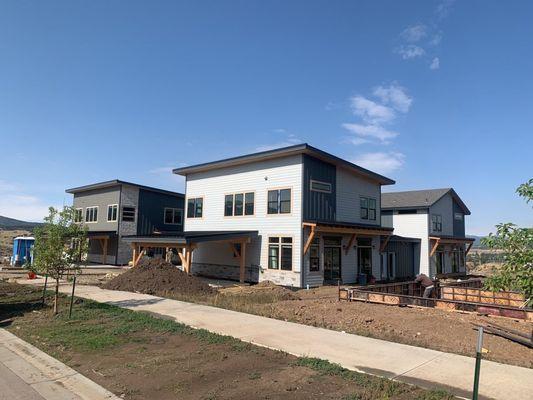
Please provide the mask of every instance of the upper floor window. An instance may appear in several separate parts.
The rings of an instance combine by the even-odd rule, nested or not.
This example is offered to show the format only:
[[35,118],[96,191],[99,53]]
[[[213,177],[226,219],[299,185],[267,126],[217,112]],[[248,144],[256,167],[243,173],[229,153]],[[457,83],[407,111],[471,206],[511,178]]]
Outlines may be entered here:
[[125,206],[123,206],[122,209],[122,221],[130,222],[134,222],[135,220],[135,215],[136,211],[135,207]]
[[182,211],[181,209],[173,208],[165,208],[164,211],[164,223],[170,225],[181,225],[182,223]]
[[96,223],[98,220],[98,206],[94,206],[92,207],[87,207],[86,209],[85,218],[85,222],[88,223]]
[[368,220],[376,220],[376,200],[375,198],[365,197],[360,197],[360,211],[361,219]]
[[286,214],[291,212],[291,189],[281,189],[277,190],[268,190],[268,205],[267,210],[268,214]]
[[109,222],[113,222],[117,221],[118,207],[117,203],[113,205],[108,205],[107,216],[107,221]]
[[203,210],[203,198],[199,197],[197,198],[189,198],[187,204],[187,218],[202,218]]
[[77,223],[81,223],[83,220],[83,209],[81,208],[76,208],[74,211],[74,222]]
[[293,241],[291,237],[269,237],[268,264],[268,268],[271,269],[292,270],[292,241]]
[[244,193],[230,194],[225,196],[224,212],[224,216],[231,216],[254,215],[254,197],[255,197],[253,192]]
[[462,220],[463,218],[463,214],[459,212],[455,212],[457,213],[454,213],[454,218],[457,220]]
[[327,193],[331,193],[332,191],[332,187],[331,183],[323,182],[314,180],[310,180],[310,190],[313,191]]
[[433,214],[431,215],[432,227],[432,231],[437,232],[441,232],[442,230],[442,216],[440,215]]

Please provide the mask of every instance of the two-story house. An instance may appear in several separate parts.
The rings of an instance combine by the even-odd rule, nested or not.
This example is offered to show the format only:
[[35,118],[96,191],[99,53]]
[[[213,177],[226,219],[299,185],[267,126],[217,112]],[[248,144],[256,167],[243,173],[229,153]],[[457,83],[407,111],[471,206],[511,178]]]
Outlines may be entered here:
[[182,258],[191,272],[210,276],[255,281],[269,280],[279,284],[298,287],[317,286],[327,282],[354,283],[360,274],[379,277],[381,273],[380,253],[387,237],[391,236],[392,228],[381,226],[381,186],[393,184],[392,180],[306,144],[288,147],[175,169],[175,173],[186,177],[185,231],[182,238],[152,238],[140,237],[133,239],[141,251],[141,243],[159,242],[167,245],[186,246],[188,253]]
[[132,250],[131,245],[123,240],[124,236],[174,233],[183,232],[184,200],[183,194],[117,180],[113,180],[69,189],[67,193],[73,194],[73,205],[75,209],[77,222],[83,222],[88,228],[89,245],[88,262],[119,265],[126,265],[132,258]]
[[420,252],[416,255],[420,272],[432,277],[438,274],[455,273],[464,273],[466,269],[465,257],[474,240],[465,236],[465,216],[470,215],[470,211],[462,200],[452,188],[421,190],[386,193],[382,193],[382,225],[394,228],[395,234],[420,239]]

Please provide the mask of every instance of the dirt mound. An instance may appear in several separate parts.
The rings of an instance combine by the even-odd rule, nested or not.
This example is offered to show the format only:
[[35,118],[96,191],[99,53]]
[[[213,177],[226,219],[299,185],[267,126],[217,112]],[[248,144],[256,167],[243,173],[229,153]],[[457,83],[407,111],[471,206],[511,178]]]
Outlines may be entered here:
[[153,259],[142,262],[137,266],[118,276],[101,286],[106,289],[128,291],[161,296],[170,295],[207,295],[212,294],[216,291],[202,280],[194,276],[190,276],[183,272],[173,265],[162,260],[155,260]]

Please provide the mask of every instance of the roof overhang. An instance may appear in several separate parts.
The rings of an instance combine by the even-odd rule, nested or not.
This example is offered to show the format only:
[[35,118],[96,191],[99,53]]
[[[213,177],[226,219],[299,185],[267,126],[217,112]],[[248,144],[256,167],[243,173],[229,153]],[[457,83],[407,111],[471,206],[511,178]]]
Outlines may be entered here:
[[173,169],[173,173],[185,176],[195,173],[208,171],[233,166],[243,165],[254,162],[262,161],[301,154],[306,154],[314,157],[326,162],[342,167],[368,179],[376,181],[382,185],[390,185],[395,183],[395,181],[345,160],[304,143],[292,146],[255,153],[196,165]]
[[319,221],[306,221],[301,224],[305,227],[309,227],[316,232],[330,233],[349,234],[364,236],[392,236],[393,228],[346,222],[337,221],[333,222]]
[[236,242],[243,241],[249,241],[258,234],[258,231],[190,231],[174,235],[141,235],[123,236],[123,240],[127,243],[134,244],[143,244],[152,245],[152,247],[164,247],[193,245],[204,242],[217,241],[232,241]]
[[136,187],[150,191],[171,195],[173,196],[184,197],[184,194],[178,192],[174,192],[162,189],[152,187],[129,182],[116,179],[112,180],[106,181],[87,185],[76,187],[65,190],[66,193],[73,194],[94,190],[110,188],[117,186],[123,185],[127,185]]
[[446,244],[456,244],[473,243],[475,240],[475,238],[460,237],[450,236],[429,236],[429,239],[432,240],[438,241],[439,243]]

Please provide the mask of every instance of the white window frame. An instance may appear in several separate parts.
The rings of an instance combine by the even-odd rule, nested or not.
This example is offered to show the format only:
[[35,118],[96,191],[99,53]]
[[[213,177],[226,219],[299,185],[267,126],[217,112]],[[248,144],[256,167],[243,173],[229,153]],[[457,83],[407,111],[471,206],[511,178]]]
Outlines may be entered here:
[[[328,182],[325,182],[311,179],[310,182],[310,190],[316,192],[331,194],[332,192],[332,184]],[[329,187],[329,189],[321,189],[313,188],[313,184],[325,185]]]
[[[294,270],[294,261],[295,263],[294,252],[295,247],[294,243],[294,239],[292,236],[282,235],[273,235],[268,237],[267,244],[267,269],[273,271],[283,271],[288,272]],[[282,269],[283,257],[283,246],[291,246],[291,269]],[[278,268],[270,268],[270,246],[276,246],[278,250]],[[270,241],[271,238],[277,238],[279,242],[271,243]],[[292,241],[289,243],[284,243],[282,239],[289,239]]]
[[[118,220],[118,212],[119,212],[118,208],[118,204],[109,204],[107,208],[107,222],[117,222]],[[115,219],[109,219],[109,212],[110,208],[112,208],[114,207],[116,208]]]
[[[96,223],[98,222],[99,210],[99,206],[89,206],[91,207],[86,207],[85,212],[85,223],[87,224]],[[93,221],[89,221],[87,217],[87,212],[92,209],[96,209],[96,219]]]
[[[163,219],[163,223],[166,225],[173,225],[178,226],[183,224],[183,209],[179,208],[167,207],[164,208]],[[166,216],[167,210],[172,210],[173,214],[173,221],[175,218],[175,216],[176,210],[179,214],[179,222],[175,223],[175,222],[170,223],[166,222]]]
[[[84,221],[84,212],[83,208],[75,208],[74,221],[76,223],[83,223]],[[80,218],[78,221],[77,218],[77,212],[80,212]]]

